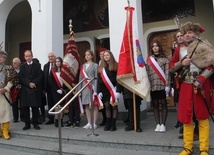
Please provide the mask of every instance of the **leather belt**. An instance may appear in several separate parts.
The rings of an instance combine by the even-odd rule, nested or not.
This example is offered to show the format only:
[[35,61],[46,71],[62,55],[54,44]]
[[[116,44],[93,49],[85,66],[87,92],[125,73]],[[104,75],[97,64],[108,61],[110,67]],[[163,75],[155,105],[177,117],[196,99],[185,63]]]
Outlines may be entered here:
[[184,82],[190,83],[194,83],[197,76],[201,74],[198,72],[188,72],[185,77],[184,80]]

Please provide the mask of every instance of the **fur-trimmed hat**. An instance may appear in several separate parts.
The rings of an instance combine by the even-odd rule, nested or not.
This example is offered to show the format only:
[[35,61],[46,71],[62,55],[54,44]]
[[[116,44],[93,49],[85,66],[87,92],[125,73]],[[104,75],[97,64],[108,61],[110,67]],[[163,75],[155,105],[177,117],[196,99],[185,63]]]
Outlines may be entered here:
[[192,31],[198,34],[199,34],[205,31],[205,30],[199,23],[187,22],[181,27],[181,33],[184,34],[188,31]]
[[6,58],[7,58],[7,52],[5,51],[0,50],[0,56]]

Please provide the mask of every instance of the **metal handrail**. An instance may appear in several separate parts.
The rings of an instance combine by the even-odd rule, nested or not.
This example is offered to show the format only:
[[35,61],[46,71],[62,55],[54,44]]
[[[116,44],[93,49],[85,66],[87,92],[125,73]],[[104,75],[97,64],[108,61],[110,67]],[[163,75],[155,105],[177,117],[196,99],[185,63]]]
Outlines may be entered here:
[[[89,79],[90,78],[85,78],[83,79],[74,87],[61,99],[47,112],[51,115],[58,115],[58,122],[59,144],[59,154],[62,155],[62,142],[61,138],[62,140],[61,131],[61,118],[63,110],[80,94],[92,81],[96,79],[94,76],[93,78]],[[60,107],[60,105],[68,96],[69,95],[81,84],[82,84],[85,80],[89,81],[76,93],[75,94],[63,107]],[[59,111],[55,112],[52,110],[55,110],[56,107],[58,107]]]

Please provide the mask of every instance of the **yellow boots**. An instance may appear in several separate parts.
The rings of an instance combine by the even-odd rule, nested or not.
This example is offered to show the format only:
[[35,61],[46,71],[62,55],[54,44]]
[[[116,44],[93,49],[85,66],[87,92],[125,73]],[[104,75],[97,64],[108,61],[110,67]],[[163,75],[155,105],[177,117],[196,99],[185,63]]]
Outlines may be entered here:
[[184,148],[180,154],[178,155],[191,155],[193,146],[193,139],[194,131],[194,127],[193,123],[191,124],[183,124],[183,129],[184,129],[183,133],[184,137],[183,139],[184,143]]
[[2,136],[5,140],[9,140],[10,138],[9,133],[9,129],[10,123],[8,122],[4,123],[2,123]]
[[199,120],[199,142],[200,146],[199,147],[200,151],[200,155],[209,155],[208,151],[209,149],[209,130],[210,132],[209,120],[207,119],[203,120]]
[[[199,120],[199,143],[200,155],[209,155],[208,151],[209,149],[209,134],[210,128],[209,123],[209,119],[204,119],[206,120]],[[178,155],[191,155],[193,148],[193,143],[194,127],[193,123],[191,124],[185,124],[183,125],[184,129],[184,133],[183,131],[184,137],[184,148],[182,152]]]

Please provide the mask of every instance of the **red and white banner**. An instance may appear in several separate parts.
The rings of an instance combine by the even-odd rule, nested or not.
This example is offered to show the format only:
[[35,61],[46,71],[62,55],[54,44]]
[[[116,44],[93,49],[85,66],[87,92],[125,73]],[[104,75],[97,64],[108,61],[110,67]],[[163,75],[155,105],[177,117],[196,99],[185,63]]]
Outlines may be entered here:
[[79,54],[77,50],[76,42],[74,40],[74,35],[73,30],[70,34],[70,35],[65,51],[65,55],[63,59],[63,65],[61,70],[61,74],[60,75],[61,79],[66,86],[71,90],[78,82],[78,74],[80,66]]
[[119,83],[123,86],[142,98],[145,99],[147,98],[150,92],[150,85],[147,74],[145,66],[145,64],[140,46],[140,43],[138,39],[139,38],[136,26],[133,21],[133,16],[134,8],[132,7],[126,7],[125,9],[127,12],[127,20],[125,26],[122,43],[120,51],[118,66],[117,79],[118,83]]
[[[78,54],[76,43],[74,39],[74,35],[73,31],[71,31],[65,51],[65,55],[63,59],[63,65],[61,69],[60,77],[63,83],[71,90],[78,82],[78,75],[80,66],[80,62],[79,53]],[[84,113],[83,108],[81,103],[79,101],[79,110],[81,114]]]

